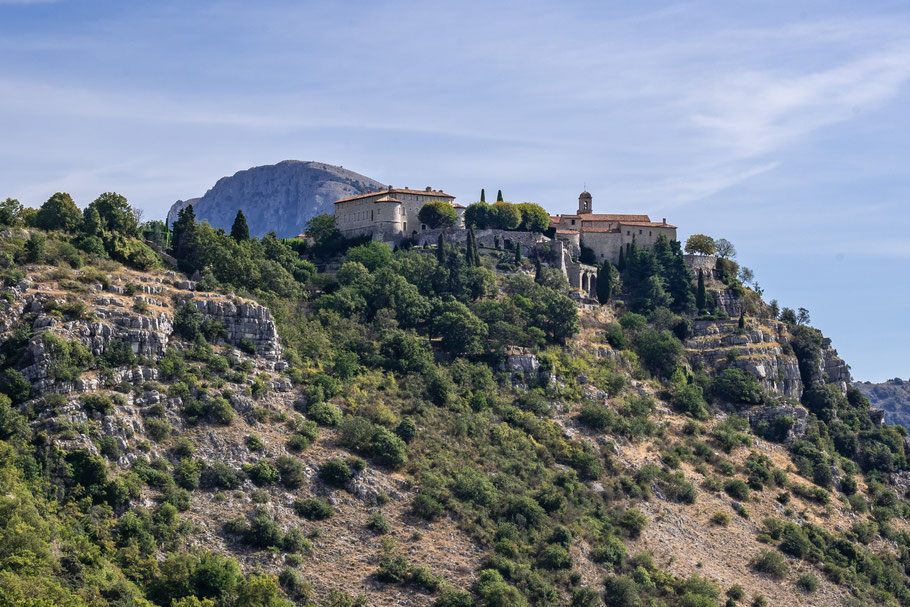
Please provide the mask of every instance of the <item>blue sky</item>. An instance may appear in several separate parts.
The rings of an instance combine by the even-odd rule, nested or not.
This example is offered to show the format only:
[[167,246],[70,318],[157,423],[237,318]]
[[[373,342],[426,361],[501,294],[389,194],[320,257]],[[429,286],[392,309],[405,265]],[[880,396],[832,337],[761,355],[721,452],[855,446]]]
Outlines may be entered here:
[[81,206],[109,189],[123,193],[150,218],[161,218],[175,199],[201,195],[220,177],[248,167],[293,158],[339,164],[394,186],[442,187],[466,204],[500,187],[509,201],[537,201],[553,212],[572,211],[583,185],[594,194],[595,211],[646,212],[680,226],[680,236],[700,231],[735,242],[741,262],[753,269],[767,299],[810,309],[813,323],[831,337],[859,380],[910,376],[910,326],[903,317],[910,301],[910,163],[910,7],[904,2],[770,2],[758,3],[558,2],[121,2],[0,0],[0,194],[36,206],[57,190],[70,191]]

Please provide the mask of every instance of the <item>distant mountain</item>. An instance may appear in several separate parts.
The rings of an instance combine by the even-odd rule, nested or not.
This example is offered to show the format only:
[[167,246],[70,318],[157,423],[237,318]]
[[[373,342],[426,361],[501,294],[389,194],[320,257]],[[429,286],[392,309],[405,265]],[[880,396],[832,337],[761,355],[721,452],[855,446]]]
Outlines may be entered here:
[[894,378],[881,383],[855,382],[854,386],[869,398],[872,407],[884,410],[886,422],[890,424],[898,424],[910,429],[910,381]]
[[384,188],[383,184],[358,173],[325,163],[288,160],[272,165],[259,166],[240,171],[229,177],[223,177],[201,197],[176,201],[167,214],[172,225],[180,210],[191,204],[198,220],[207,220],[212,226],[230,229],[238,209],[242,209],[247,219],[251,235],[262,236],[273,230],[280,237],[291,237],[303,232],[307,221],[314,216],[325,212],[332,213],[333,201],[366,191]]

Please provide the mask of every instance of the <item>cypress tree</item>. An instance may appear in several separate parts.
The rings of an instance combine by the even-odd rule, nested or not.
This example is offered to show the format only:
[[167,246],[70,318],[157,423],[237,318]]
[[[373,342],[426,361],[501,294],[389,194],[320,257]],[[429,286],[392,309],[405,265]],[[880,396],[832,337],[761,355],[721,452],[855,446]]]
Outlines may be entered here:
[[245,216],[241,210],[238,210],[237,214],[233,223],[230,234],[233,239],[238,242],[248,241],[250,237],[249,228]]
[[706,304],[706,291],[703,270],[699,267],[698,274],[698,278],[696,296],[696,308],[701,315],[705,312]]
[[626,266],[625,262],[624,251],[623,247],[620,248],[618,263],[617,264],[617,268],[620,273],[624,271]]
[[497,202],[502,202],[504,201],[501,189],[499,190],[498,191],[497,198]]
[[485,203],[485,191],[482,187],[480,198],[480,202]]
[[738,329],[741,331],[745,329],[744,311],[741,311],[741,314],[738,321]]
[[520,242],[517,241],[515,251],[515,262],[518,266],[522,264],[522,246]]
[[468,254],[473,258],[470,263],[474,266],[479,267],[481,264],[479,256],[478,247],[474,231],[474,227],[472,225],[469,229],[469,233],[471,244],[471,249]]
[[538,254],[535,258],[535,277],[534,279],[536,283],[541,284],[543,276],[542,273],[542,267],[541,260]]
[[474,264],[474,230],[468,230],[468,238],[465,247],[464,257],[466,262],[468,262],[468,267],[473,266]]
[[612,266],[609,261],[605,261],[599,269],[597,278],[596,291],[598,301],[603,305],[607,303],[612,295]]
[[445,242],[444,235],[441,231],[437,240],[437,260],[440,265],[445,265],[446,261],[445,248]]

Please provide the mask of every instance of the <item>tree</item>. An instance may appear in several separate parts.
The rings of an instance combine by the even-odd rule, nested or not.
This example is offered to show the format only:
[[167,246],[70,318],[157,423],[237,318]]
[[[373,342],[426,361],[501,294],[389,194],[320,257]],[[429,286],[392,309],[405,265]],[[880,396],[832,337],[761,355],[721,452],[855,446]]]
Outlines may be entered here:
[[306,224],[306,232],[307,236],[313,239],[316,246],[321,248],[326,247],[341,237],[336,224],[336,217],[327,213],[323,213],[309,219]]
[[725,238],[721,238],[715,242],[716,252],[721,258],[728,259],[728,258],[732,259],[736,257],[736,250],[733,244]]
[[699,267],[698,274],[698,280],[696,294],[696,307],[699,313],[702,314],[706,311],[706,290],[703,270]]
[[750,284],[754,282],[754,274],[752,270],[748,267],[742,266],[739,272],[739,277],[742,283],[746,284]]
[[780,312],[779,319],[783,322],[789,325],[793,325],[797,324],[797,318],[796,314],[794,310],[788,307],[784,307]]
[[521,265],[523,260],[522,257],[522,246],[520,242],[517,242],[515,249],[515,262],[517,265]]
[[621,273],[625,271],[626,267],[625,257],[624,252],[624,248],[620,247],[619,255],[617,265],[617,270]]
[[484,201],[472,204],[467,207],[464,214],[465,227],[475,227],[479,229],[485,229],[489,227],[491,206]]
[[502,201],[498,201],[490,206],[490,212],[489,227],[504,230],[515,230],[520,225],[522,218],[520,210],[514,205],[510,203]]
[[96,209],[101,220],[103,228],[109,231],[131,236],[138,236],[139,228],[138,213],[128,203],[126,198],[114,192],[108,192],[102,194],[89,205],[89,209]]
[[230,234],[233,239],[238,242],[242,242],[250,239],[250,234],[248,224],[245,216],[241,210],[238,210],[237,214],[231,228]]
[[194,210],[191,204],[178,212],[178,217],[173,226],[172,251],[174,256],[178,261],[178,266],[185,271],[189,271],[189,266],[193,265],[190,261],[195,243],[197,229]]
[[475,356],[483,353],[488,330],[487,325],[470,311],[464,304],[455,300],[451,300],[441,304],[433,315],[433,333],[442,338],[441,345],[447,351],[456,356],[460,355]]
[[521,221],[519,229],[523,231],[543,233],[549,226],[549,214],[539,205],[532,203],[522,203],[516,205],[521,214]]
[[596,292],[598,300],[602,305],[606,304],[609,300],[612,294],[612,289],[615,269],[609,261],[605,261],[599,269],[596,282]]
[[440,266],[444,265],[446,261],[445,245],[445,241],[444,234],[440,233],[437,239],[437,249],[436,254],[437,260]]
[[498,191],[497,198],[497,202],[502,202],[504,201],[501,189],[499,190]]
[[480,202],[485,203],[485,191],[482,187],[480,198]]
[[798,308],[796,320],[797,324],[806,325],[810,324],[810,315],[808,309],[801,307]]
[[454,226],[457,220],[457,213],[452,205],[446,202],[440,201],[430,201],[422,206],[418,214],[419,220],[431,229],[446,228]]
[[468,229],[468,246],[467,257],[468,265],[478,267],[481,265],[475,234],[473,225]]
[[738,321],[738,330],[742,332],[745,328],[744,310],[743,312],[742,310]]
[[776,299],[772,299],[768,306],[768,312],[772,320],[776,320],[780,313],[779,303]]
[[713,255],[716,251],[716,245],[714,240],[709,236],[702,234],[692,234],[687,240],[685,246],[685,253],[705,255]]
[[98,236],[102,233],[103,227],[103,223],[100,215],[96,207],[90,206],[83,211],[82,231],[86,237],[94,236]]
[[36,216],[36,227],[48,230],[54,230],[75,231],[80,225],[82,221],[82,213],[68,193],[58,192],[51,196],[39,209]]
[[19,201],[11,198],[7,198],[2,202],[0,202],[0,226],[7,227],[16,227],[22,223],[22,217],[23,207]]

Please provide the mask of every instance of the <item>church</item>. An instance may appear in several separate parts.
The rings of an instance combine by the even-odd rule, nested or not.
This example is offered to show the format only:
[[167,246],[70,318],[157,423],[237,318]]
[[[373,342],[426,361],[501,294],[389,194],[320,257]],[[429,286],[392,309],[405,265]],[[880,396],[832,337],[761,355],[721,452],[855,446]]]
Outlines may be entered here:
[[648,215],[594,213],[592,195],[585,190],[579,195],[577,212],[571,215],[565,214],[550,217],[550,226],[555,229],[555,238],[564,242],[570,250],[576,250],[580,253],[582,246],[593,250],[597,264],[607,261],[618,263],[620,251],[628,244],[632,243],[641,248],[651,248],[661,235],[671,241],[676,240],[676,227],[667,223],[664,217],[661,222],[652,222]]

